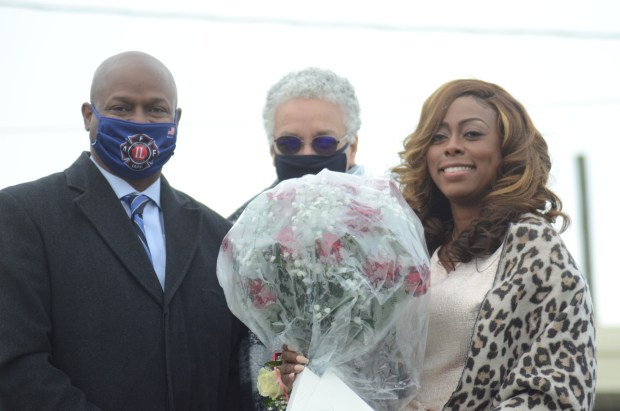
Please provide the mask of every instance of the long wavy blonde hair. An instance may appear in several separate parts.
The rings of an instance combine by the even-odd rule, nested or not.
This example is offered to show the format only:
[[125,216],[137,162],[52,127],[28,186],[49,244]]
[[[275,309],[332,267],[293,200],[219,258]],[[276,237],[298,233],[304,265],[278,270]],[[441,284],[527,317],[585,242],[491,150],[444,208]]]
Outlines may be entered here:
[[[523,106],[500,86],[479,80],[462,79],[448,82],[437,89],[424,103],[416,130],[404,140],[404,150],[400,152],[401,162],[393,171],[401,185],[405,199],[420,218],[424,226],[427,246],[431,253],[440,246],[446,245],[441,262],[467,262],[476,257],[491,254],[501,245],[509,224],[519,219],[521,215],[528,212],[536,214],[553,223],[558,216],[562,218],[561,232],[569,225],[569,217],[562,212],[562,202],[547,186],[551,164],[547,145],[541,134],[535,127]],[[432,137],[438,130],[450,105],[458,98],[469,95],[497,112],[497,123],[500,136],[502,161],[497,171],[496,181],[482,201],[480,215],[452,242],[454,225],[449,202],[433,182],[428,170],[426,156]]]

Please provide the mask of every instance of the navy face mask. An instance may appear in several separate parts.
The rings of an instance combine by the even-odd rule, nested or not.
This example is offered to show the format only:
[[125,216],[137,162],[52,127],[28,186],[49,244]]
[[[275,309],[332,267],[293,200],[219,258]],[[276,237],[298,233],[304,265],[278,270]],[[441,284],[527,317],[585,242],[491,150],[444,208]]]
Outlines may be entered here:
[[288,179],[301,177],[307,174],[318,174],[322,169],[326,168],[332,171],[341,172],[346,172],[347,166],[347,158],[344,152],[348,145],[348,144],[338,150],[332,156],[308,155],[285,155],[275,154],[275,164],[278,180],[283,181]]
[[152,175],[161,169],[174,153],[176,144],[177,130],[176,123],[141,123],[131,122],[114,118],[101,116],[91,103],[93,112],[98,120],[98,128],[95,142],[91,144],[98,156],[112,172],[120,177],[130,179],[141,179]]

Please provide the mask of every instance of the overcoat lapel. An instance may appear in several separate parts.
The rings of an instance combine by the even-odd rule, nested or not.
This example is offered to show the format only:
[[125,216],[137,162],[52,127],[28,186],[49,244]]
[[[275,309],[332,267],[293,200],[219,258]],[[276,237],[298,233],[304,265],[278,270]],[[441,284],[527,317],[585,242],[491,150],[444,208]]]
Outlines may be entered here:
[[85,152],[66,172],[68,185],[82,192],[75,197],[74,202],[100,235],[113,254],[120,259],[127,269],[128,275],[133,276],[144,289],[158,304],[163,305],[163,291],[150,261],[141,244],[127,215],[108,182],[91,161]]
[[164,219],[166,242],[166,265],[165,296],[164,305],[168,305],[184,279],[194,258],[199,240],[200,227],[203,223],[199,209],[189,204],[172,190],[166,179],[162,175],[161,182],[161,202]]

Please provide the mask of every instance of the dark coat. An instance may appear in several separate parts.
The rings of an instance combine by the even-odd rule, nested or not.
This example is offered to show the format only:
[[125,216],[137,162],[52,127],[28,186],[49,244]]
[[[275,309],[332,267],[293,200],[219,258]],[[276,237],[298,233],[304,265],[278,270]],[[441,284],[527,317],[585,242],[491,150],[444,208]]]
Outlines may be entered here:
[[257,197],[265,191],[266,191],[275,187],[279,182],[277,179],[272,185],[268,187],[253,197],[245,203],[234,212],[228,217],[227,216],[227,220],[234,224],[239,218],[247,206]]
[[247,408],[239,403],[238,344],[246,329],[229,311],[215,272],[219,246],[230,225],[225,219],[190,197],[172,188],[162,176],[161,183],[161,207],[163,211],[167,253],[165,294],[123,207],[105,178],[85,153],[64,172],[0,191],[0,410],[146,410],[150,411],[221,410],[239,410]]

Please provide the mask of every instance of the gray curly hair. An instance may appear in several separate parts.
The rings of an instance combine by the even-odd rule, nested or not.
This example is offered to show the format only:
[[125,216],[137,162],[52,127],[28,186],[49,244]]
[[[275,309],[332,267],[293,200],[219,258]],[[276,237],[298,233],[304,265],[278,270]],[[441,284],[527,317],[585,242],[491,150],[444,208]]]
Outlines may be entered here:
[[321,99],[337,105],[342,109],[345,119],[347,131],[347,138],[350,143],[355,142],[355,136],[361,125],[359,104],[353,87],[347,79],[337,75],[333,71],[312,67],[295,72],[291,72],[286,75],[270,88],[263,111],[263,117],[264,127],[271,145],[275,127],[275,113],[278,107],[289,100],[298,98]]

